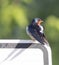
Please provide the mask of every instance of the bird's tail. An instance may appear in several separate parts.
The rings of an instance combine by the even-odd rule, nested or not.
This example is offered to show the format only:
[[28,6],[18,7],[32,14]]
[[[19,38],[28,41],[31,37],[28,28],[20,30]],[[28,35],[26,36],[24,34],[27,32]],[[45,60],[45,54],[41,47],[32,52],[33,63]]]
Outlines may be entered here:
[[44,37],[43,36],[44,44],[50,45],[49,44],[46,38]]

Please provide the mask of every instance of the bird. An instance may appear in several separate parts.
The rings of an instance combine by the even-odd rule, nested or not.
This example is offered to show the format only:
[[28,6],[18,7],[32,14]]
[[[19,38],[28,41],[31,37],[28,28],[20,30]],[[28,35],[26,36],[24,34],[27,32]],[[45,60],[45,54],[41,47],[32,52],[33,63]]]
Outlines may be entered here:
[[29,36],[30,36],[33,41],[37,40],[39,42],[44,45],[45,43],[48,44],[48,42],[44,33],[44,27],[40,24],[43,22],[45,22],[40,18],[34,18],[30,24],[26,27],[26,31]]

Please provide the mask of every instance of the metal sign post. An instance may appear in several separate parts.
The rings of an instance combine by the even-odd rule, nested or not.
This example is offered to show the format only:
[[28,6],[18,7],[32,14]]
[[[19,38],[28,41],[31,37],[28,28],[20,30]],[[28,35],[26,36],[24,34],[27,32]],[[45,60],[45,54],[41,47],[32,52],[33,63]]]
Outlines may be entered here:
[[10,40],[0,40],[0,65],[52,65],[52,59],[51,50],[50,46],[45,44],[46,45],[41,45],[40,43],[36,43],[34,40],[34,42],[31,40],[22,40],[16,39],[12,40],[8,39]]

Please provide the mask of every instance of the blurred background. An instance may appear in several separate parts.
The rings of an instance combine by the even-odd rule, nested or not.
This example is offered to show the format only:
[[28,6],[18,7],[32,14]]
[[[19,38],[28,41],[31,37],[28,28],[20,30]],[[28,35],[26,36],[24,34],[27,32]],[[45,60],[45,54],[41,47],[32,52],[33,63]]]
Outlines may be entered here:
[[59,0],[0,0],[0,39],[30,39],[26,33],[26,27],[30,22],[31,24],[32,19],[36,17],[38,17],[44,20],[45,21],[42,25],[45,27],[45,31],[44,31],[47,38],[50,44],[52,50],[53,64],[54,65],[58,65],[59,63]]

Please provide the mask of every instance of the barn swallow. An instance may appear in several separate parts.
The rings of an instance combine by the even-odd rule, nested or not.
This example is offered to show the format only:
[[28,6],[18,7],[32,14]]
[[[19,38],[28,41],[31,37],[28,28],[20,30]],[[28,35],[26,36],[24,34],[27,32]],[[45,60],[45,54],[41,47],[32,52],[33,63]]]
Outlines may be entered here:
[[31,24],[26,27],[26,31],[27,33],[31,38],[31,39],[35,41],[36,40],[42,44],[48,43],[44,34],[44,30],[43,32],[44,29],[42,25],[40,24],[44,21],[39,18],[34,18],[31,23]]

